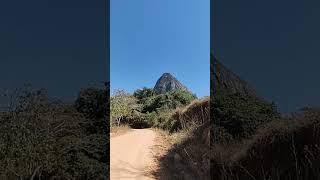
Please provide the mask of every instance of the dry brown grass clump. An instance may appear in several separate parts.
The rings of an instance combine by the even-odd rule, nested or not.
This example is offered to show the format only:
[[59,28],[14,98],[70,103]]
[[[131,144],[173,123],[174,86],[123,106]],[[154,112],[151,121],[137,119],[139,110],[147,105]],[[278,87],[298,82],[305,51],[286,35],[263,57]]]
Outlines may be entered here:
[[260,179],[267,180],[272,179],[291,180],[320,179],[320,110],[309,109],[288,119],[274,121],[267,124],[259,129],[256,134],[251,139],[247,140],[240,144],[230,144],[224,147],[220,145],[213,146],[212,153],[212,175],[220,179]]
[[[210,113],[209,98],[204,98],[206,99],[192,101],[192,103],[184,108],[178,109],[174,112],[173,118],[177,120],[180,124],[180,131],[171,135],[171,140],[173,140],[170,148],[164,156],[160,158],[160,180],[191,179],[201,179],[203,180],[210,179],[210,132]],[[170,173],[170,177],[166,176]]]
[[206,136],[210,134],[210,127],[208,123],[203,125],[192,130],[179,132],[172,135],[167,140],[167,147],[164,147],[165,153],[162,154],[159,159],[160,164],[156,174],[160,180],[177,180],[184,179],[188,180],[197,179],[207,180],[210,179],[210,146],[208,143],[209,137]]
[[193,101],[188,105],[182,108],[177,108],[175,112],[173,113],[172,118],[176,120],[177,120],[179,129],[189,129],[192,127],[197,126],[203,124],[208,121],[209,121],[210,111],[210,103],[209,98],[205,98],[203,99],[197,99]]

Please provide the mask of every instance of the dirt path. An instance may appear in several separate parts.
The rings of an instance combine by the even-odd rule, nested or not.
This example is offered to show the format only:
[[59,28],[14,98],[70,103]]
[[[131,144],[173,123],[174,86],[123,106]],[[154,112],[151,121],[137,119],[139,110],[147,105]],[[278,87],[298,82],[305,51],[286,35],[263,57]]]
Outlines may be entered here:
[[121,135],[122,136],[111,137],[110,144],[110,180],[154,180],[151,176],[147,175],[148,169],[153,163],[153,159],[151,151],[151,147],[155,144],[156,133],[150,129],[135,129],[125,134]]

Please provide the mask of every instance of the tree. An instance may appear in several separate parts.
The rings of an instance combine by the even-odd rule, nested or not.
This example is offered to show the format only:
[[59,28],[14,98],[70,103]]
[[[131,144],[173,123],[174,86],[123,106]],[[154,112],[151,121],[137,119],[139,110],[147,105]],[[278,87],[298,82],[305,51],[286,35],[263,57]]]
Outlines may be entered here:
[[184,106],[188,104],[197,97],[189,92],[181,90],[176,90],[178,91],[171,91],[164,94],[160,94],[156,95],[146,98],[143,104],[144,104],[143,112],[151,112],[155,111],[160,108],[174,109],[180,106]]
[[231,92],[224,90],[226,91],[217,91],[212,102],[212,113],[211,118],[215,120],[213,123],[218,126],[225,128],[227,132],[231,134],[234,137],[239,137],[241,138],[250,136],[254,134],[258,126],[276,119],[280,119],[280,114],[277,109],[276,105],[274,103],[270,103],[264,100],[248,95],[240,93],[235,93]]
[[108,131],[108,127],[109,125],[107,121],[106,120],[108,117],[109,111],[108,113],[109,101],[109,94],[108,90],[100,88],[95,88],[94,87],[90,88],[82,89],[79,94],[78,97],[75,102],[75,108],[80,112],[88,119],[90,119],[89,123],[85,125],[90,132],[103,131]]
[[172,95],[174,100],[182,104],[182,105],[186,105],[190,103],[192,103],[190,102],[197,98],[196,95],[193,94],[187,91],[181,90],[176,90],[178,91],[174,91],[170,94]]
[[155,95],[155,91],[154,93],[153,89],[145,87],[141,88],[143,89],[139,89],[134,92],[133,95],[135,97],[138,99],[139,103],[144,104],[147,98],[151,97]]
[[137,99],[133,96],[129,94],[122,90],[116,90],[113,96],[111,96],[110,100],[110,104],[111,118],[116,120],[118,126],[119,126],[122,119],[131,115],[134,110],[138,110],[139,109],[139,105],[137,103]]
[[103,118],[106,116],[107,112],[106,113],[107,107],[107,103],[106,103],[108,99],[107,94],[108,94],[106,90],[97,88],[88,88],[86,89],[82,89],[78,96],[77,101],[76,99],[75,105],[76,109],[82,113],[84,113],[87,118],[94,119]]

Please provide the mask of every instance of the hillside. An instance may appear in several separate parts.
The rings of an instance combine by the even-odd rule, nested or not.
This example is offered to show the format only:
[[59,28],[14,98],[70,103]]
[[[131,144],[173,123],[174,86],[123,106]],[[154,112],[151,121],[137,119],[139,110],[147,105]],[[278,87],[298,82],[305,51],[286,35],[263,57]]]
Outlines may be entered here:
[[211,81],[217,89],[213,92],[214,96],[212,96],[211,117],[212,122],[211,131],[211,147],[210,151],[211,163],[211,175],[219,179],[234,179],[245,180],[249,179],[264,180],[280,179],[289,180],[293,179],[302,180],[315,180],[320,178],[319,174],[320,170],[319,147],[320,109],[308,108],[286,117],[282,117],[274,103],[269,103],[257,97],[255,91],[244,81],[220,63],[216,58],[212,57],[211,62],[211,69],[212,77]]

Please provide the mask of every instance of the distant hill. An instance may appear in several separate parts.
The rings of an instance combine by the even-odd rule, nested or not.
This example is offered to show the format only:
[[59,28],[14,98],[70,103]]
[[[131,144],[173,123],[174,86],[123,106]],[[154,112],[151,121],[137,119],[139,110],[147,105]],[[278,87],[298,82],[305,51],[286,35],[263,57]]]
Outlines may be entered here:
[[172,75],[169,73],[164,73],[157,81],[154,87],[154,91],[161,94],[171,91],[178,90],[183,90],[187,91],[189,90]]
[[213,88],[213,94],[214,94],[219,90],[227,90],[232,92],[233,93],[239,93],[248,95],[257,96],[256,92],[247,82],[243,80],[237,75],[231,71],[227,68],[213,56],[211,56],[211,61],[213,61],[211,64],[211,81]]

